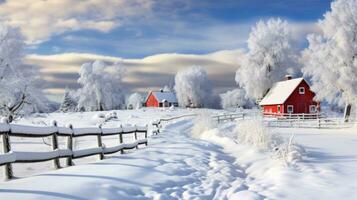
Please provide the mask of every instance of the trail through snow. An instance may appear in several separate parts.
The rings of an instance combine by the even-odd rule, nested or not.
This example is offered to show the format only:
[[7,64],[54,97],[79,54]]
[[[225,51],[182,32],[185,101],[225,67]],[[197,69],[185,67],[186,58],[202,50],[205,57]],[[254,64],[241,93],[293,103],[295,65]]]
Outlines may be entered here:
[[167,126],[161,135],[150,138],[148,147],[123,155],[117,154],[108,159],[88,164],[80,165],[42,174],[28,178],[20,179],[0,184],[0,200],[29,199],[238,199],[263,199],[264,197],[253,191],[245,184],[246,175],[243,169],[235,164],[235,158],[225,153],[221,147],[206,141],[190,138],[188,134],[193,124],[192,120],[182,120]]

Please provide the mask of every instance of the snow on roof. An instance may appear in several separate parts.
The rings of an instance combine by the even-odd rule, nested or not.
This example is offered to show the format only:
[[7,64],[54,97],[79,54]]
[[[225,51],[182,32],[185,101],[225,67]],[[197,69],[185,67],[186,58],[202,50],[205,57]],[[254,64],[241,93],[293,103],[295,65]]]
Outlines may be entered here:
[[260,105],[268,105],[283,104],[292,93],[298,85],[302,82],[303,78],[297,78],[295,79],[294,79],[282,81],[275,83],[266,95],[259,104]]
[[176,96],[174,92],[168,92],[162,91],[164,92],[159,91],[157,92],[152,92],[152,93],[156,98],[159,102],[163,102],[165,100],[168,102],[172,103],[176,103],[178,102]]

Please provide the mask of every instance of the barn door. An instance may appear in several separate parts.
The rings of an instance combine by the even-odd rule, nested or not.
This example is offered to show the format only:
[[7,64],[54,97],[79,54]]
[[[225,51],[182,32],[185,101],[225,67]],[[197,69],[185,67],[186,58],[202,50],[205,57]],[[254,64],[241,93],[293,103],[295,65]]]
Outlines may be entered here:
[[308,113],[308,111],[306,107],[306,103],[301,101],[301,102],[298,103],[298,106],[297,113]]

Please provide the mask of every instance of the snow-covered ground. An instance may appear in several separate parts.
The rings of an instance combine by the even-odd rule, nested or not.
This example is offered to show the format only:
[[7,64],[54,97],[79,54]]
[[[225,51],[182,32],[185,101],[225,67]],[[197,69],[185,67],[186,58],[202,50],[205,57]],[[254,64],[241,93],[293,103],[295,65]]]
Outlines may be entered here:
[[[207,124],[207,130],[198,135],[192,134],[192,128],[200,122],[192,117],[176,120],[166,125],[160,135],[149,137],[149,146],[124,154],[115,154],[102,161],[88,160],[83,160],[80,165],[52,171],[42,163],[36,164],[29,164],[31,169],[37,172],[35,176],[0,183],[0,199],[142,199],[338,199],[357,199],[357,128],[339,129],[322,129],[277,128],[269,131],[279,134],[288,139],[293,133],[295,143],[301,145],[306,151],[301,161],[293,162],[287,165],[282,159],[275,156],[274,152],[266,150],[260,150],[248,145],[237,143],[235,139],[235,129],[237,122],[229,122],[216,126]],[[115,126],[121,123],[144,124],[158,118],[176,116],[184,114],[202,112],[198,110],[178,110],[172,111],[153,110],[139,111],[118,111],[119,121],[109,121],[104,126]],[[91,117],[95,114],[81,113],[65,116],[61,114],[53,114],[46,116],[23,119],[17,123],[37,124],[49,121],[55,118],[60,124],[72,123],[76,126],[95,126],[98,122]],[[31,174],[29,168],[22,168],[23,164],[19,164],[17,173],[21,171],[24,175]],[[206,115],[216,114],[223,111],[209,110]],[[30,148],[43,142],[34,143],[26,143]],[[82,143],[90,143],[89,138]],[[19,140],[19,146],[24,146]]]

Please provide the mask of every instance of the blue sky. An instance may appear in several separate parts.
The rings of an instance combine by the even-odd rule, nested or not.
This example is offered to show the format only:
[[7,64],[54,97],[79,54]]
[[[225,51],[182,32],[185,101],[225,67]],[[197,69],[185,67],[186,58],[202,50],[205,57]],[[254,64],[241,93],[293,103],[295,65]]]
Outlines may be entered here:
[[[259,0],[238,0],[234,1],[230,0],[216,1],[211,0],[203,1],[193,1],[165,1],[161,4],[158,0],[153,7],[153,12],[149,19],[142,17],[134,17],[124,22],[124,24],[107,32],[102,32],[94,30],[80,30],[72,32],[67,32],[60,35],[52,36],[49,40],[39,44],[36,48],[28,50],[29,53],[44,54],[54,54],[68,52],[82,52],[130,58],[138,58],[160,53],[190,53],[199,54],[226,49],[245,47],[245,42],[249,32],[250,26],[258,20],[273,17],[278,17],[290,20],[296,22],[313,22],[321,18],[324,12],[329,9],[330,4],[330,0],[271,0],[267,1]],[[227,33],[231,27],[232,32],[226,34],[231,38],[235,33],[237,36],[236,41],[227,42],[217,41],[203,41],[208,38],[206,34],[199,30],[205,31],[211,27],[213,29],[227,28]],[[192,44],[181,45],[175,44],[175,41],[186,41]],[[221,34],[215,37],[225,37],[224,32],[217,32]],[[203,42],[208,43],[201,48],[195,44],[199,45]],[[158,45],[158,42],[167,43]]]
[[279,17],[288,21],[292,28],[294,37],[301,48],[307,46],[306,35],[317,31],[316,23],[330,7],[330,0],[192,0],[88,0],[84,1],[74,0],[54,0],[50,1],[34,0],[8,0],[0,2],[0,20],[8,25],[18,27],[24,36],[27,44],[25,63],[39,67],[42,77],[45,81],[43,85],[45,93],[57,101],[61,100],[65,86],[74,89],[79,87],[77,81],[79,68],[85,62],[89,62],[98,59],[108,62],[122,62],[124,66],[128,68],[128,75],[124,78],[128,93],[136,91],[145,93],[151,90],[155,90],[172,83],[177,70],[194,65],[200,65],[206,69],[217,92],[222,92],[235,87],[234,75],[237,68],[237,63],[245,50],[250,30],[259,20],[265,20],[271,17]]

